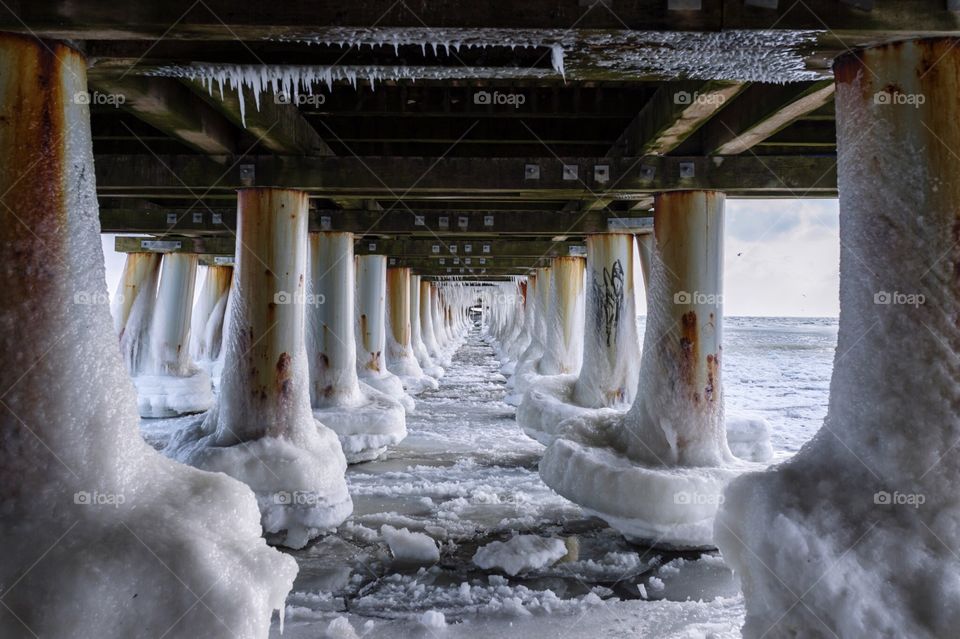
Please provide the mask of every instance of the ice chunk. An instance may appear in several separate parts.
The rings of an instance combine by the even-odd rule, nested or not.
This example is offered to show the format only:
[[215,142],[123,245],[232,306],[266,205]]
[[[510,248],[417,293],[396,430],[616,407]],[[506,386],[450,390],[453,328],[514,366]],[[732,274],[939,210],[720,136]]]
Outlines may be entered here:
[[478,549],[473,558],[473,562],[478,566],[484,569],[491,569],[498,568],[512,576],[516,575],[524,570],[541,568],[552,564],[566,555],[568,551],[565,543],[562,539],[541,537],[536,535],[516,535],[506,542],[494,541]]
[[435,563],[439,561],[440,555],[436,542],[425,533],[413,532],[406,528],[399,529],[384,524],[381,528],[381,534],[385,539],[395,559],[402,562],[417,563]]

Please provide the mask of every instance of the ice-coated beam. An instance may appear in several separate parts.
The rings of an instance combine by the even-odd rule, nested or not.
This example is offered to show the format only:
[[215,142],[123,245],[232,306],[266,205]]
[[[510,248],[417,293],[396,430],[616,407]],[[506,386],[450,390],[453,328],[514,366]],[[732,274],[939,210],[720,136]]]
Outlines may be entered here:
[[640,357],[640,347],[636,324],[634,238],[629,234],[605,234],[589,236],[587,240],[587,282],[583,362],[573,393],[575,404],[591,408],[623,405],[632,403],[636,389]]
[[846,54],[835,62],[840,202],[840,317],[827,417],[820,431],[793,459],[769,472],[744,477],[729,485],[714,531],[725,560],[741,575],[747,611],[743,635],[749,639],[809,636],[942,637],[957,636],[958,611],[953,585],[960,570],[957,483],[960,472],[960,358],[960,289],[956,280],[960,263],[960,165],[955,152],[960,143],[960,38],[902,41]]
[[163,256],[160,281],[150,332],[152,364],[153,372],[163,375],[180,376],[187,374],[190,367],[188,344],[191,328],[191,306],[193,302],[198,258],[195,254],[172,253]]
[[354,334],[355,290],[355,271],[353,247],[354,238],[352,233],[323,232],[310,234],[310,304],[306,307],[309,318],[308,347],[311,387],[311,398],[314,409],[354,404],[359,399],[360,389],[356,368],[357,350]]
[[585,261],[583,257],[567,256],[554,259],[551,271],[553,279],[547,322],[547,333],[544,355],[540,363],[540,372],[547,375],[564,374],[576,374],[581,366],[583,350],[584,296]]
[[152,450],[141,438],[134,389],[123,366],[108,308],[96,199],[89,107],[75,97],[87,91],[87,59],[66,44],[0,33],[0,217],[0,350],[6,362],[0,369],[0,541],[0,583],[4,584],[0,614],[0,637],[198,636],[227,639],[268,636],[272,610],[281,608],[297,570],[294,560],[268,548],[261,539],[255,500],[249,490],[226,476],[200,472],[174,463]]
[[629,456],[645,463],[685,466],[718,466],[729,458],[723,420],[723,397],[721,376],[723,227],[724,193],[709,191],[678,191],[658,195],[655,202],[654,242],[648,291],[648,312],[637,398],[627,418],[627,425],[634,436],[626,440]]

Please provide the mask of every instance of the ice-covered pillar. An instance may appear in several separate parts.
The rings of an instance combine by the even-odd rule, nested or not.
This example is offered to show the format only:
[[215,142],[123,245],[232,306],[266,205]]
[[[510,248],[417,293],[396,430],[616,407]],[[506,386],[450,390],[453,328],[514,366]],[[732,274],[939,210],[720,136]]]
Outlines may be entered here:
[[[0,615],[0,637],[69,637],[158,636],[172,631],[181,636],[224,638],[267,636],[273,609],[281,608],[297,570],[294,560],[268,548],[260,537],[255,500],[246,488],[225,476],[202,473],[175,463],[152,450],[141,437],[133,387],[123,366],[108,308],[101,242],[84,56],[64,43],[5,33],[0,35],[0,246],[0,350],[5,362],[0,368],[0,547],[0,584],[4,585]],[[198,593],[202,593],[205,612],[198,611]]]
[[204,268],[203,282],[197,302],[193,311],[190,352],[196,362],[211,362],[217,360],[221,354],[224,319],[230,291],[233,273],[233,265],[210,265]]
[[565,256],[553,259],[551,274],[553,279],[547,323],[545,350],[544,355],[540,362],[540,372],[547,375],[564,374],[576,374],[581,367],[583,348],[585,259],[577,256]]
[[417,395],[429,389],[437,388],[436,380],[425,374],[416,357],[413,345],[411,319],[411,269],[406,267],[387,268],[387,321],[388,331],[386,349],[386,364],[388,369],[400,378],[404,388],[410,394]]
[[127,253],[123,271],[112,304],[112,312],[115,330],[122,341],[130,317],[134,314],[135,307],[148,301],[151,310],[155,296],[162,256],[158,253]]
[[[422,282],[420,275],[411,275],[409,285],[410,291],[409,318],[411,329],[411,340],[414,353],[424,373],[439,380],[445,371],[434,363],[425,342],[426,327],[422,319],[423,295],[428,293],[429,282]],[[427,284],[427,291],[424,293],[424,284]]]
[[638,250],[637,255],[639,260],[644,286],[645,295],[649,293],[651,272],[650,268],[654,243],[654,233],[644,233],[636,235],[637,247]]
[[401,401],[408,410],[413,410],[413,401],[405,392],[402,381],[387,368],[386,355],[386,290],[387,258],[382,255],[364,255],[356,257],[357,318],[356,325],[356,335],[358,352],[357,359],[358,374],[362,380],[384,393]]
[[182,376],[189,373],[190,363],[188,343],[191,330],[191,314],[195,287],[198,256],[194,254],[180,253],[168,253],[163,256],[160,281],[150,332],[152,365],[154,373],[172,376]]
[[180,459],[208,470],[222,471],[247,483],[258,496],[265,531],[282,535],[281,543],[298,548],[324,530],[339,525],[353,510],[344,479],[346,461],[335,434],[312,416],[305,334],[305,318],[309,300],[306,289],[308,201],[306,192],[275,188],[248,188],[239,190],[235,271],[227,319],[223,374],[219,399],[202,424],[182,432],[169,448]]
[[[433,321],[432,304],[433,286],[431,281],[421,279],[420,284],[419,311],[422,336],[427,353],[435,363],[439,362],[442,354],[438,343]],[[441,367],[440,371],[442,375],[443,370]]]
[[119,339],[121,352],[128,371],[132,375],[142,371],[146,365],[149,351],[149,327],[155,303],[162,255],[158,253],[128,253],[124,268],[112,305],[114,327]]
[[626,420],[631,434],[626,440],[630,456],[645,463],[687,466],[717,466],[731,458],[725,436],[721,368],[724,193],[710,191],[679,191],[658,194],[655,205],[654,240],[648,292],[648,312],[637,398]]
[[209,372],[194,365],[189,354],[189,343],[191,328],[191,315],[198,259],[196,254],[168,253],[163,256],[160,281],[149,329],[150,348],[147,366],[132,373],[137,390],[141,416],[151,418],[169,417],[206,411],[212,406],[214,400]]
[[740,574],[747,604],[744,637],[853,636],[956,637],[958,619],[953,577],[960,573],[957,482],[960,477],[960,358],[960,243],[960,160],[960,38],[933,38],[885,44],[845,54],[835,62],[840,226],[840,317],[828,411],[822,430],[795,457],[771,471],[743,477],[729,486],[714,530],[725,559]]
[[583,362],[573,393],[574,402],[581,406],[593,408],[629,405],[634,399],[639,371],[640,345],[636,326],[634,240],[631,234],[598,234],[587,237],[587,272]]
[[380,255],[357,256],[357,310],[358,362],[360,369],[374,375],[378,375],[386,371],[384,350],[386,342],[385,331],[386,320],[385,316],[386,256]]
[[353,233],[333,232],[322,232],[309,234],[309,261],[310,265],[309,292],[314,303],[307,306],[308,320],[308,356],[311,386],[311,398],[314,408],[351,405],[359,400],[360,390],[356,367],[357,351],[354,332],[355,288],[354,240]]

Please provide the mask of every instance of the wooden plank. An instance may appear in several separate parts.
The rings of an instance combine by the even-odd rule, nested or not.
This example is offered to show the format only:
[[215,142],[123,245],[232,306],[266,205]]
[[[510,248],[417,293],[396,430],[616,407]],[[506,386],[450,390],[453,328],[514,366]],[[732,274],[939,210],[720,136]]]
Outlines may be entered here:
[[744,83],[684,81],[665,83],[658,89],[608,152],[612,157],[666,154],[674,150],[716,114],[743,89]]
[[122,77],[106,77],[91,73],[89,81],[92,90],[91,99],[96,101],[98,95],[115,98],[118,106],[172,138],[201,153],[217,155],[227,155],[236,153],[237,131],[223,116],[199,99],[178,81],[166,78],[150,78],[133,75]]
[[203,100],[223,115],[236,126],[244,128],[269,150],[276,153],[294,155],[332,155],[333,153],[314,128],[303,116],[297,106],[289,102],[283,102],[272,93],[261,96],[258,110],[254,97],[248,88],[244,90],[245,100],[245,109],[242,115],[240,101],[236,90],[225,88],[222,96],[216,87],[212,93],[200,82],[186,80],[185,84]]
[[833,99],[835,88],[833,81],[779,85],[754,84],[737,97],[729,107],[710,121],[703,131],[703,149],[706,155],[734,155],[743,153],[772,136],[795,121],[821,108]]

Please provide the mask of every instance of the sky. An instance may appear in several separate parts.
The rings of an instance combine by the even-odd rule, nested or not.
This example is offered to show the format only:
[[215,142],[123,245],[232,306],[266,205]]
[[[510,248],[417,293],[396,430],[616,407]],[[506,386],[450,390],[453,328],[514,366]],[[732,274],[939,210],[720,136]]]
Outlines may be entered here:
[[[727,199],[725,212],[724,315],[730,316],[817,317],[837,316],[839,311],[838,287],[839,277],[838,202],[830,199],[784,200],[745,200]],[[112,294],[119,281],[124,261],[124,255],[113,252],[113,235],[103,235],[108,290]],[[645,314],[643,299],[640,295],[637,312]]]

